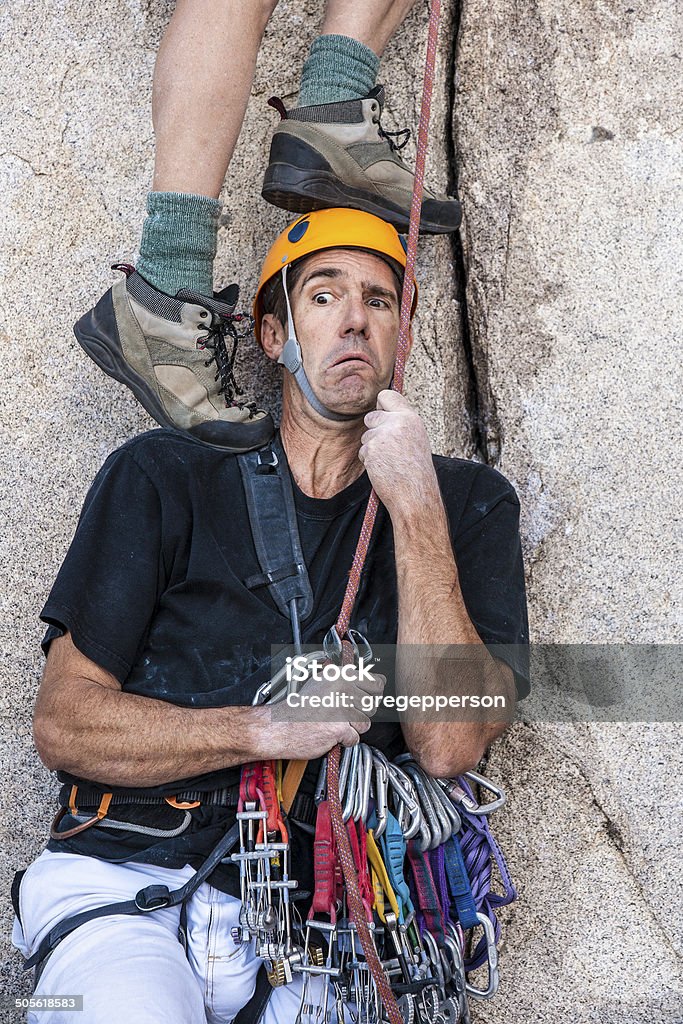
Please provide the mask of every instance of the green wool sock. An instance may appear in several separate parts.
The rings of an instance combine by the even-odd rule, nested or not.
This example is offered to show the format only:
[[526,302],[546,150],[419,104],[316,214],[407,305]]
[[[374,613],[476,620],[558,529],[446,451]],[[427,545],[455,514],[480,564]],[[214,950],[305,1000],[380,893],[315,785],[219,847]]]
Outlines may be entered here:
[[188,288],[209,296],[213,295],[213,262],[216,254],[218,222],[222,204],[212,198],[193,194],[170,192],[150,192],[147,201],[147,217],[144,222],[140,247],[140,257],[136,269],[152,286],[173,297],[180,289]]
[[372,50],[353,38],[335,34],[317,37],[312,44],[303,68],[298,103],[299,107],[337,102],[366,97],[375,84],[380,60]]

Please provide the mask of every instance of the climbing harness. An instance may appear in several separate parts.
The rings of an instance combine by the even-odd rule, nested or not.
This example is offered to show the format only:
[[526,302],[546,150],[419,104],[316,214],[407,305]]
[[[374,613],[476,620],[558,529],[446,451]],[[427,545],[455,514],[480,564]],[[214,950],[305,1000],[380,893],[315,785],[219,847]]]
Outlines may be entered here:
[[24,970],[32,969],[41,964],[61,941],[83,924],[99,918],[115,915],[134,915],[148,913],[158,910],[182,905],[186,903],[234,846],[238,839],[239,827],[236,823],[222,838],[194,875],[181,887],[172,891],[167,886],[155,884],[141,889],[132,900],[109,904],[83,912],[62,920],[45,935],[35,952],[24,962]]

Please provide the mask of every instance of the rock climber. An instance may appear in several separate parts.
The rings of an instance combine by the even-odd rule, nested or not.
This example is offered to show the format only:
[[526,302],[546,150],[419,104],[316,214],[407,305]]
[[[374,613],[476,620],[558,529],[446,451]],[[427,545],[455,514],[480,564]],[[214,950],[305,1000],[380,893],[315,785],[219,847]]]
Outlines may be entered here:
[[[251,706],[273,646],[290,643],[290,624],[263,586],[246,585],[260,570],[236,454],[185,431],[163,427],[134,438],[109,456],[89,491],[70,547],[41,614],[47,660],[35,711],[34,735],[39,756],[62,782],[52,838],[15,887],[15,944],[28,957],[63,919],[133,897],[152,883],[175,889],[189,879],[234,821],[241,764],[265,758],[310,760],[288,819],[294,872],[303,890],[310,885],[311,837],[306,819],[322,756],[338,742],[352,746],[362,737],[392,757],[407,747],[430,775],[449,776],[475,766],[505,723],[485,721],[370,722],[370,714],[335,712],[336,722],[288,720],[282,704]],[[296,523],[314,597],[311,612],[301,621],[302,642],[318,644],[336,619],[372,486],[381,503],[351,624],[374,645],[467,645],[480,653],[487,686],[509,696],[527,691],[523,651],[528,634],[517,498],[506,478],[483,464],[432,455],[423,419],[406,398],[389,389],[396,355],[400,297],[406,256],[395,228],[366,212],[330,208],[300,217],[275,241],[264,263],[254,306],[256,335],[268,359],[283,361],[283,401],[278,440],[291,477]],[[42,961],[36,994],[83,993],[87,1024],[230,1021],[251,997],[260,960],[238,934],[240,904],[237,868],[222,862],[185,905],[148,913],[95,918],[74,928]],[[262,1017],[265,1024],[295,1020],[300,990],[297,980],[274,990]],[[380,694],[385,680],[379,674],[347,685],[357,693]],[[47,1024],[67,1019],[54,1010],[34,1017]],[[463,680],[441,677],[437,684],[458,690]]]

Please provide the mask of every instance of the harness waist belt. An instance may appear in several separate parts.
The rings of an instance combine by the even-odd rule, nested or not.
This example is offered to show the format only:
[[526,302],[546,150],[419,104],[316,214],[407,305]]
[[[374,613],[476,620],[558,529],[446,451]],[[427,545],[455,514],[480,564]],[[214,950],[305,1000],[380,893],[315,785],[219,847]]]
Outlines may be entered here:
[[[160,795],[149,795],[132,790],[111,794],[110,806],[130,805],[151,806],[160,806],[172,799],[179,803],[199,803],[210,806],[219,805],[236,808],[239,797],[239,784],[225,788],[211,791],[185,791]],[[76,801],[80,809],[99,806],[104,794],[101,790],[88,789],[78,786]],[[72,788],[71,784],[64,784],[60,790],[58,800],[61,807],[69,807]]]
[[[239,785],[213,791],[183,791],[169,796],[139,794],[133,791],[112,794],[109,807],[125,805],[148,807],[167,805],[172,796],[177,804],[198,803],[205,806],[223,806],[227,808],[237,808],[239,797]],[[298,792],[289,811],[288,817],[300,824],[314,826],[316,817],[316,806],[312,796]],[[77,793],[77,804],[79,809],[87,809],[99,806],[105,794],[99,790],[79,789]],[[60,790],[58,800],[60,807],[69,809],[72,786],[65,783]]]

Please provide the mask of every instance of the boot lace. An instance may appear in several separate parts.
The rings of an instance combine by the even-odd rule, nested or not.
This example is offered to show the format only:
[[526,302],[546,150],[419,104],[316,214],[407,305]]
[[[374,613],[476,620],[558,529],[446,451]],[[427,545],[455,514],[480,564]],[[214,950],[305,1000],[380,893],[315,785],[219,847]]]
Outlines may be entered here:
[[403,149],[407,144],[411,136],[411,130],[406,127],[395,132],[389,131],[384,129],[378,119],[377,123],[379,136],[389,144],[391,150],[395,152]]
[[[248,408],[251,417],[256,411],[256,402],[239,402],[245,392],[237,383],[234,373],[234,367],[239,341],[248,333],[252,319],[244,314],[231,315],[225,316],[213,315],[211,324],[206,326],[207,336],[196,343],[200,350],[208,350],[211,354],[204,364],[207,368],[214,362],[216,366],[215,382],[220,379],[219,394],[223,394],[226,407],[237,405],[241,408]],[[247,328],[240,334],[234,325],[243,321],[247,321]],[[231,349],[228,353],[228,344],[225,339],[229,336],[231,340]]]

